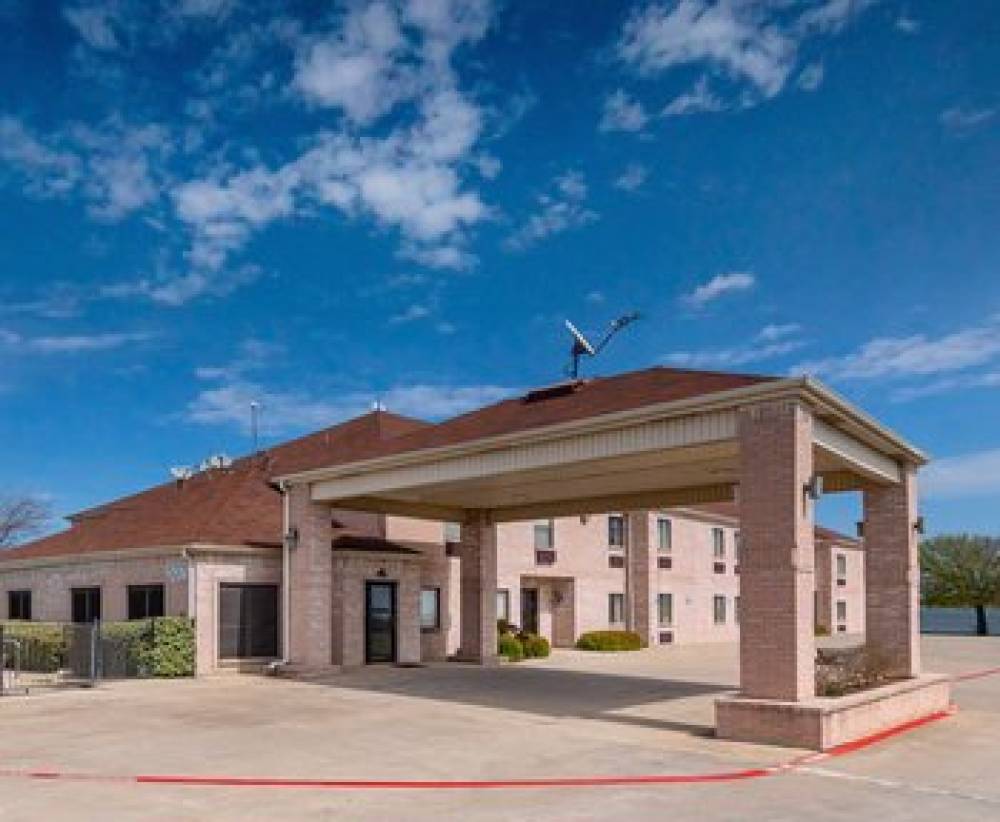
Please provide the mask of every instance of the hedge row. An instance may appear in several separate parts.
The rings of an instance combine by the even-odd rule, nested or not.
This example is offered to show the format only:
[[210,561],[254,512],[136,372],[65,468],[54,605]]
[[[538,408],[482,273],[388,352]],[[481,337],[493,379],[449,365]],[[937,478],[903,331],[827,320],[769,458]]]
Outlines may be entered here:
[[546,638],[536,634],[526,632],[514,633],[513,626],[504,625],[498,633],[498,654],[505,657],[512,662],[516,662],[526,658],[544,658],[549,656],[551,652],[550,643]]
[[[158,677],[178,677],[195,675],[195,641],[193,620],[182,617],[163,617],[152,620],[101,623],[100,629],[103,641],[124,644],[129,670],[139,676]],[[21,643],[21,670],[42,673],[54,673],[67,667],[70,648],[67,626],[59,623],[9,621],[0,623],[0,633],[3,637],[18,639]]]
[[604,630],[587,632],[581,635],[576,644],[577,649],[592,651],[632,651],[641,649],[642,645],[641,638],[638,633],[630,631]]

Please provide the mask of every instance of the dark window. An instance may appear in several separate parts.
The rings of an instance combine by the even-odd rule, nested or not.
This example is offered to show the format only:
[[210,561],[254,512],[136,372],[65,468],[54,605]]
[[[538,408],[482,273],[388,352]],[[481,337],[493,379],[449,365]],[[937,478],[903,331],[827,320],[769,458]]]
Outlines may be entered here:
[[88,587],[84,588],[71,588],[72,619],[74,623],[90,623],[101,620],[101,587]]
[[609,594],[609,623],[612,625],[619,625],[625,622],[625,601],[624,594],[620,593]]
[[435,587],[433,588],[425,588],[421,590],[420,609],[421,630],[425,631],[437,631],[440,627],[440,589]]
[[220,635],[219,658],[268,658],[278,656],[278,587],[273,585],[231,584],[220,584]]
[[154,585],[136,585],[128,586],[128,620],[134,620],[165,616],[164,601],[164,587],[161,583]]
[[608,543],[609,547],[614,549],[623,548],[625,544],[625,520],[623,515],[612,515],[608,517]]
[[663,569],[668,569],[668,570],[672,568],[672,557],[666,556],[659,556],[658,559],[658,568]]
[[29,621],[32,619],[31,612],[31,607],[32,603],[30,590],[8,591],[8,618],[12,620],[24,620]]

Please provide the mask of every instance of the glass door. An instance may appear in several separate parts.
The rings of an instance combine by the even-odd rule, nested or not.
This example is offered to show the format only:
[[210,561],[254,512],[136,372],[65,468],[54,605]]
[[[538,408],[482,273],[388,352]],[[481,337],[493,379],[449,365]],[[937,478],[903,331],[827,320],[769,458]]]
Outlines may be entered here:
[[538,588],[521,588],[521,629],[526,632],[538,634]]
[[396,584],[392,582],[366,582],[366,663],[396,662]]

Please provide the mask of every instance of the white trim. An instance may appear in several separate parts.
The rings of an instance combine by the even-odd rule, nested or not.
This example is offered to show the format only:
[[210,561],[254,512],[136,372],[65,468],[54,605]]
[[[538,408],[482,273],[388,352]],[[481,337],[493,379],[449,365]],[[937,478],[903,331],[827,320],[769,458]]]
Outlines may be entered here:
[[877,451],[853,436],[819,419],[813,419],[813,443],[819,448],[850,464],[858,473],[873,479],[897,483],[901,481],[902,473],[897,461]]
[[201,543],[192,543],[183,545],[169,546],[157,546],[127,549],[116,551],[94,551],[62,554],[54,556],[36,557],[17,559],[4,559],[0,551],[0,576],[7,571],[53,567],[67,565],[111,563],[130,560],[163,557],[191,558],[195,555],[215,554],[266,555],[272,554],[276,550],[269,546],[243,545],[220,545]]

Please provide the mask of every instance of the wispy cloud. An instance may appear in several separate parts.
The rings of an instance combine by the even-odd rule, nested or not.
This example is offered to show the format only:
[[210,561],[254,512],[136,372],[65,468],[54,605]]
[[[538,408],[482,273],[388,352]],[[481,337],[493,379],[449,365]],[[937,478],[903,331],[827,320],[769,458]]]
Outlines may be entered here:
[[619,131],[632,132],[642,131],[648,121],[648,117],[640,101],[631,98],[623,89],[619,89],[605,98],[602,115],[599,125],[599,130],[605,132]]
[[796,80],[796,84],[801,90],[809,92],[817,90],[821,85],[824,79],[825,73],[825,69],[822,63],[816,62],[808,65],[802,69]]
[[747,343],[739,346],[698,351],[677,351],[668,355],[665,360],[672,365],[689,368],[727,369],[776,358],[800,349],[806,344],[797,336],[802,328],[797,324],[767,325]]
[[614,186],[619,189],[629,192],[635,192],[644,185],[649,176],[649,171],[643,164],[633,163],[628,165],[614,181]]
[[726,109],[726,104],[709,89],[707,77],[701,76],[690,91],[683,93],[672,100],[662,111],[663,117],[675,117],[704,112],[718,112]]
[[913,35],[918,33],[922,26],[920,21],[904,11],[895,20],[894,25],[897,30],[908,35]]
[[23,353],[54,354],[71,354],[100,352],[124,347],[149,340],[150,334],[137,332],[60,335],[26,336],[0,328],[0,345],[11,348]]
[[935,338],[922,334],[899,337],[879,337],[865,343],[855,351],[845,355],[800,363],[792,370],[797,373],[812,373],[839,380],[860,380],[925,376],[957,371],[987,364],[1000,355],[1000,317],[994,317],[985,324],[964,329]]
[[696,308],[700,308],[717,299],[727,294],[748,290],[754,287],[756,283],[755,275],[750,272],[729,272],[716,275],[708,281],[700,285],[682,298],[685,303]]
[[993,107],[976,107],[956,106],[947,109],[940,114],[940,121],[943,126],[954,131],[965,131],[973,129],[991,120],[997,114],[997,109]]
[[598,214],[585,205],[588,189],[582,174],[571,170],[555,178],[550,187],[550,192],[539,195],[537,199],[538,209],[504,241],[507,250],[522,251],[553,235],[584,226],[598,219]]
[[921,473],[921,490],[927,497],[939,499],[988,497],[995,499],[1000,493],[1000,448],[996,448],[933,460]]
[[970,374],[940,379],[895,389],[890,396],[893,401],[903,403],[944,394],[977,389],[1000,388],[1000,371],[991,371],[983,374]]

